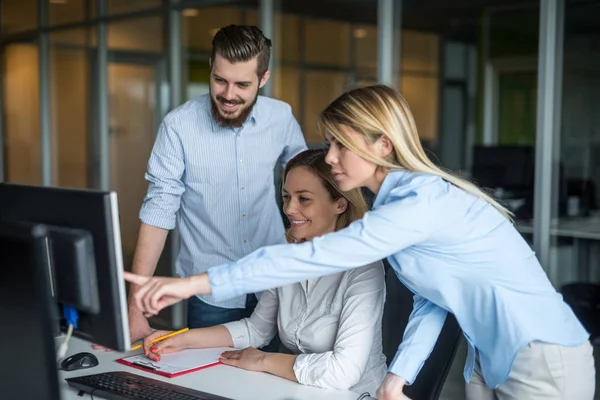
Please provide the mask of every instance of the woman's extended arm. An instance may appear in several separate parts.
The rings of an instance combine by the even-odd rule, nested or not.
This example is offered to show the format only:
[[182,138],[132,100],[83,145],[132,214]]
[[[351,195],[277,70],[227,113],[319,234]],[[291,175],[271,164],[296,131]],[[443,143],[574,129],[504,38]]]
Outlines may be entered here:
[[433,221],[443,207],[427,189],[418,192],[405,191],[392,196],[395,200],[366,214],[363,219],[356,221],[344,229],[318,237],[307,243],[270,246],[261,248],[236,262],[209,269],[208,273],[184,278],[158,278],[138,277],[126,273],[126,280],[141,286],[136,295],[136,304],[145,312],[155,314],[162,308],[195,294],[212,293],[216,299],[224,299],[277,287],[307,279],[339,272],[366,265],[389,256],[403,249],[422,242],[427,239],[434,229]]

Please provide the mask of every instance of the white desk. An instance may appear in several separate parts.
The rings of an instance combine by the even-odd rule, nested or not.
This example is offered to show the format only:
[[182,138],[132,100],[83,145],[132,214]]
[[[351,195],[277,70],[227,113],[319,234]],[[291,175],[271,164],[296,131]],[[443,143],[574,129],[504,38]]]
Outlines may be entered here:
[[[314,400],[356,400],[360,394],[348,391],[327,390],[305,386],[277,377],[264,373],[251,372],[229,366],[221,365],[216,366],[174,378],[167,378],[125,366],[114,361],[115,359],[123,357],[124,353],[97,351],[92,349],[90,343],[76,338],[72,338],[69,345],[68,356],[85,351],[95,354],[100,362],[96,367],[70,372],[59,371],[59,381],[61,393],[61,400],[90,400],[89,394],[82,397],[77,396],[78,391],[69,387],[64,379],[81,375],[88,375],[113,371],[125,371],[182,386],[234,399],[289,400],[309,399]],[[100,398],[95,394],[93,399]]]
[[[600,216],[591,216],[593,217],[569,218],[560,218],[551,224],[550,231],[551,235],[566,237],[570,237],[576,239],[600,240]],[[530,221],[517,221],[517,229],[523,233],[533,234],[533,223]]]
[[[600,251],[600,216],[596,216],[572,218],[560,218],[553,220],[550,229],[550,234],[555,237],[573,238],[575,257],[573,264],[576,269],[577,280],[584,282],[594,282],[600,279],[600,272],[597,268]],[[528,234],[533,234],[534,229],[532,221],[517,221],[516,226],[521,233]],[[555,283],[558,272],[553,270],[551,278]],[[596,270],[591,267],[596,265]]]

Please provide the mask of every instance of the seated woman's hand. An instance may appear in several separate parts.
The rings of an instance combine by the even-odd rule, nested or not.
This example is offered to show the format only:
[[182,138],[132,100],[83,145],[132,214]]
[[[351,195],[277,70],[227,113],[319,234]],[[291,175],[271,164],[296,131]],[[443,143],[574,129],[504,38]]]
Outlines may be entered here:
[[173,336],[153,344],[152,341],[160,337],[170,333],[173,331],[157,330],[143,339],[144,354],[154,361],[160,361],[161,355],[180,351],[188,347],[187,340],[188,332]]
[[265,352],[252,347],[245,348],[247,349],[236,351],[226,351],[221,354],[221,363],[232,366],[251,371],[260,372],[264,372],[263,364],[265,357]]
[[410,400],[410,398],[403,394],[403,389],[406,383],[405,379],[392,373],[388,373],[385,378],[380,387],[377,391],[377,399],[384,400]]
[[152,277],[138,275],[125,271],[124,276],[125,280],[139,287],[134,296],[135,305],[146,317],[158,314],[159,311],[182,300],[197,294],[210,294],[208,278],[206,274],[194,275],[186,278]]

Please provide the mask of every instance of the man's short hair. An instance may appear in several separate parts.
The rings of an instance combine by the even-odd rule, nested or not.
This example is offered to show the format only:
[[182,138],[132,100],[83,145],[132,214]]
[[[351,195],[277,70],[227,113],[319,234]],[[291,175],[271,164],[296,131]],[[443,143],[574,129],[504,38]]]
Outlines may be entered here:
[[212,48],[211,59],[213,63],[217,52],[231,63],[242,62],[247,62],[257,57],[257,74],[260,79],[268,69],[270,57],[271,41],[265,37],[262,31],[257,26],[248,26],[230,25],[220,29],[215,35],[212,42]]

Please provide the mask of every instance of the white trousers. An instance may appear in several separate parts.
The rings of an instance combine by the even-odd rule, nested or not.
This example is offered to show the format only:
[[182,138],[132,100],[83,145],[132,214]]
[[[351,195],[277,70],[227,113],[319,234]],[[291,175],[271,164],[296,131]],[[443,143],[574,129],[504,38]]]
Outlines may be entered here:
[[533,342],[529,344],[518,353],[508,378],[494,390],[486,387],[481,372],[478,357],[471,380],[466,386],[466,400],[593,400],[595,389],[595,371],[593,353],[593,348],[587,340],[583,345],[574,348],[539,342]]

